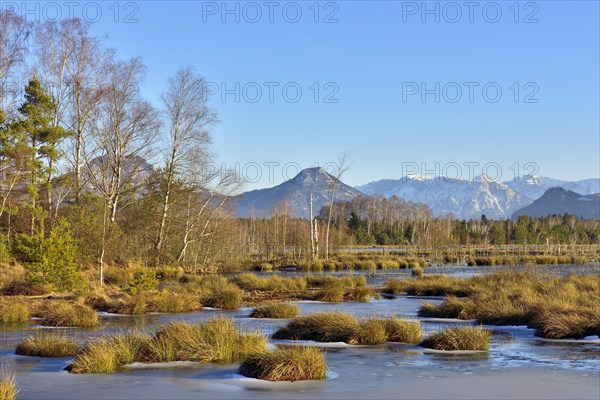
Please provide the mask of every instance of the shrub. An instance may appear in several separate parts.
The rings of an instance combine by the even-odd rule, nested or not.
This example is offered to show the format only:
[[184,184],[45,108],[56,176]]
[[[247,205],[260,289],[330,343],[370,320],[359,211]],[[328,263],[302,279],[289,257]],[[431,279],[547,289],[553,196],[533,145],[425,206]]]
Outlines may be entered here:
[[34,335],[28,337],[23,341],[17,345],[15,353],[19,355],[41,357],[68,357],[76,354],[78,347],[77,343],[76,343],[62,332],[59,333],[39,331]]
[[10,323],[24,323],[28,321],[30,317],[30,313],[28,305],[22,301],[11,301],[7,302],[3,301],[0,304],[0,322],[9,324]]
[[16,400],[18,396],[19,391],[16,385],[16,380],[14,375],[5,368],[3,366],[0,372],[0,400]]
[[327,374],[327,368],[323,354],[321,351],[315,348],[299,346],[279,346],[274,350],[269,350],[251,357],[244,361],[239,369],[239,373],[245,376],[268,381],[287,381],[310,380],[318,380],[325,379]]
[[449,351],[456,350],[488,350],[491,334],[490,330],[478,327],[452,327],[447,328],[440,332],[434,334],[425,339],[420,345],[423,347],[439,350]]
[[129,289],[132,294],[137,294],[144,291],[153,290],[158,284],[158,280],[156,276],[156,271],[144,266],[139,265],[134,267],[132,271],[132,278],[130,282],[130,287]]
[[70,225],[61,218],[52,229],[47,238],[39,235],[19,235],[16,239],[16,252],[20,260],[24,261],[31,274],[31,279],[33,283],[44,285],[57,290],[69,290],[82,288],[83,278],[75,261],[77,250],[76,244],[70,233]]
[[286,303],[276,304],[263,306],[255,308],[250,315],[251,318],[278,318],[285,319],[294,318],[299,315],[299,308],[297,305]]
[[95,311],[86,305],[69,303],[65,301],[52,301],[45,305],[40,313],[42,319],[41,324],[46,326],[65,327],[93,327],[99,324],[98,316]]

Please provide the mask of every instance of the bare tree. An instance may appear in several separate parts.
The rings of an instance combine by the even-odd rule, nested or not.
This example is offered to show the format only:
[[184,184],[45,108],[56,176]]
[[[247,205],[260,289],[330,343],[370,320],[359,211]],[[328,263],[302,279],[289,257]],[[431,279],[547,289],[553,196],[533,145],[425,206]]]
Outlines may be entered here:
[[328,207],[328,211],[326,231],[325,238],[325,259],[328,260],[329,258],[329,248],[330,228],[332,217],[333,207],[335,195],[336,190],[339,183],[343,174],[347,171],[350,166],[347,154],[343,154],[339,159],[338,162],[336,174],[333,180],[330,184],[330,195]]
[[238,190],[241,185],[239,178],[233,171],[216,171],[206,168],[206,161],[200,157],[192,161],[192,166],[190,170],[190,189],[186,213],[186,221],[177,258],[177,262],[183,262],[190,243],[202,240],[206,237],[214,236],[215,232],[209,229],[211,222],[214,222],[222,217],[225,204],[231,195]]
[[164,169],[164,189],[162,193],[162,206],[157,237],[155,242],[154,249],[159,260],[162,245],[165,239],[167,220],[171,203],[171,196],[172,188],[176,178],[182,174],[190,164],[193,158],[199,157],[199,153],[207,153],[207,147],[211,140],[209,130],[217,121],[217,114],[207,105],[205,93],[205,82],[203,78],[195,73],[192,67],[188,66],[177,71],[175,75],[167,80],[167,90],[162,95],[163,113],[168,130],[167,152]]
[[140,98],[138,88],[144,77],[145,67],[137,58],[126,62],[117,62],[109,68],[109,83],[100,105],[95,111],[92,118],[93,149],[86,153],[85,159],[90,180],[95,188],[108,201],[110,222],[115,222],[120,196],[126,192],[134,189],[142,183],[138,178],[147,167],[147,161],[151,156],[152,146],[156,139],[160,126],[157,113],[151,105]]
[[22,80],[18,75],[25,63],[25,59],[27,51],[28,40],[32,32],[32,24],[28,22],[22,17],[7,11],[0,10],[0,102],[6,110],[16,99],[16,95],[21,86]]

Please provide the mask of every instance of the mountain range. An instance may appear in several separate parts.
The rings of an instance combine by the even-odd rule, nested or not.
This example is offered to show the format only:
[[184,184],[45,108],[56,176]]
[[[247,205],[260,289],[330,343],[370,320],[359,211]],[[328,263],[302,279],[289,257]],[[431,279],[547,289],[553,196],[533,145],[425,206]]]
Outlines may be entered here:
[[[354,188],[340,181],[336,188],[335,201],[349,200],[362,195],[380,195],[388,198],[394,195],[404,200],[427,205],[435,216],[445,216],[450,214],[456,219],[477,219],[484,215],[490,219],[510,218],[524,208],[524,213],[550,210],[564,209],[567,213],[571,206],[575,207],[572,213],[576,214],[580,211],[574,206],[581,203],[568,203],[575,198],[571,195],[564,197],[568,204],[562,206],[558,204],[556,198],[546,199],[543,206],[536,205],[532,208],[525,208],[541,197],[550,189],[557,187],[584,197],[594,194],[600,193],[600,179],[590,179],[572,182],[543,177],[533,177],[519,178],[504,182],[497,182],[483,174],[471,180],[458,180],[441,177],[433,178],[418,176],[409,176],[394,180],[387,179],[373,182]],[[294,178],[272,188],[249,191],[237,196],[232,203],[238,217],[267,216],[278,206],[282,208],[287,199],[288,214],[295,217],[309,218],[309,195],[313,192],[313,211],[316,216],[322,207],[327,204],[332,184],[336,178],[327,173],[323,168],[310,168],[302,171]],[[590,215],[584,209],[581,215]],[[550,207],[549,203],[557,203]]]

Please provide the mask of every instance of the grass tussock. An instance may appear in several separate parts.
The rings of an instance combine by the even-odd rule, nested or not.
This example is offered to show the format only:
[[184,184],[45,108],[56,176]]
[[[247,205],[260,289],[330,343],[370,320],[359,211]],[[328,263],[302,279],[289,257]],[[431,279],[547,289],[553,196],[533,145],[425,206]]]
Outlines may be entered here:
[[17,345],[15,352],[16,354],[25,356],[44,357],[67,357],[75,355],[77,353],[78,347],[77,343],[70,338],[63,332],[50,332],[40,331],[35,334],[28,337]]
[[418,315],[422,317],[439,318],[460,318],[465,316],[463,313],[465,306],[465,302],[464,300],[451,296],[444,300],[441,304],[435,305],[428,303],[423,304],[419,310]]
[[230,282],[225,278],[221,276],[209,276],[202,281],[202,286],[201,302],[204,306],[229,310],[234,310],[240,308],[243,293],[238,287]]
[[297,317],[299,314],[299,308],[296,304],[283,303],[279,303],[270,305],[262,306],[255,308],[250,315],[251,318],[273,318],[288,319]]
[[0,322],[8,324],[24,323],[28,321],[30,317],[30,313],[29,306],[23,301],[14,301],[0,301]]
[[419,343],[421,336],[420,326],[418,322],[406,321],[395,318],[388,319],[374,318],[359,321],[350,314],[338,313],[318,313],[295,318],[285,326],[281,328],[273,335],[273,339],[304,340],[312,340],[320,342],[344,342],[349,344],[368,345],[375,345],[391,341],[409,343]]
[[8,369],[3,366],[0,370],[0,400],[16,400],[19,394],[19,390],[17,387],[15,376]]
[[37,313],[42,319],[41,324],[46,326],[63,327],[82,327],[87,328],[96,326],[100,323],[97,314],[92,308],[86,305],[77,303],[72,303],[65,301],[52,301],[44,304]]
[[236,328],[232,320],[224,318],[214,318],[200,325],[189,324],[182,322],[176,322],[163,326],[149,342],[150,351],[149,356],[151,361],[165,362],[172,361],[193,361],[205,363],[229,363],[241,360],[251,355],[264,350],[266,343],[266,338],[258,333],[249,333],[245,334]]
[[491,331],[480,327],[453,327],[447,328],[428,337],[422,341],[421,346],[437,350],[449,351],[462,350],[472,350],[485,351],[489,349],[489,344],[491,337]]
[[245,376],[268,381],[288,381],[311,380],[321,380],[326,378],[328,370],[323,353],[318,349],[312,347],[296,346],[278,346],[276,349],[267,351],[250,357],[243,362],[238,372]]

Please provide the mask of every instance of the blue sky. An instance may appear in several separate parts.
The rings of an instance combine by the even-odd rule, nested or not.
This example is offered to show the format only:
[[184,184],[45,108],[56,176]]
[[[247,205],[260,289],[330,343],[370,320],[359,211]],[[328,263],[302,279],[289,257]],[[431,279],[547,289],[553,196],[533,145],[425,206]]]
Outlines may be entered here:
[[[103,11],[93,28],[96,33],[106,33],[121,58],[141,56],[149,69],[144,93],[156,105],[166,78],[182,65],[192,65],[209,81],[232,90],[223,100],[218,92],[209,99],[222,120],[214,131],[214,148],[220,161],[231,167],[239,162],[252,182],[247,188],[274,186],[297,169],[336,161],[340,154],[347,151],[354,163],[343,179],[353,186],[384,178],[398,178],[417,164],[420,173],[424,166],[432,175],[461,165],[463,179],[468,177],[468,162],[480,163],[470,169],[477,175],[485,170],[494,177],[500,165],[502,180],[511,179],[518,168],[522,174],[530,172],[561,179],[580,179],[600,176],[599,75],[599,3],[595,1],[549,1],[527,2],[476,2],[472,11],[462,2],[342,1],[334,2],[261,2],[141,1],[120,3],[117,19],[112,1],[100,3]],[[265,163],[277,163],[270,178]],[[253,180],[257,164],[261,166],[262,177]],[[297,102],[293,102],[297,87],[303,91]],[[274,6],[271,22],[267,3]],[[257,100],[256,87],[260,87],[263,95]],[[435,13],[423,13],[423,4]],[[273,100],[269,100],[269,84],[273,89]],[[226,14],[223,7],[240,11]],[[239,103],[234,97],[239,82]],[[95,9],[87,8],[90,19]],[[422,98],[423,88],[430,91]]]

